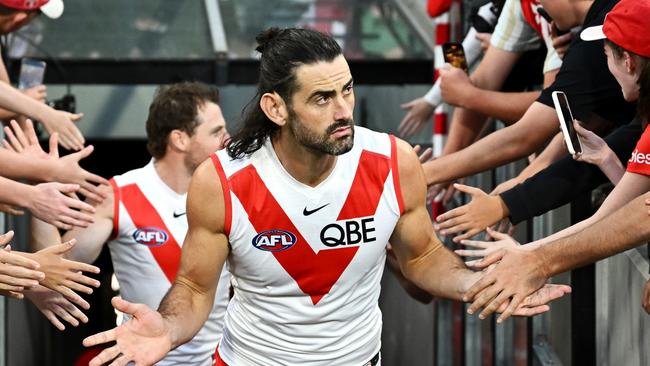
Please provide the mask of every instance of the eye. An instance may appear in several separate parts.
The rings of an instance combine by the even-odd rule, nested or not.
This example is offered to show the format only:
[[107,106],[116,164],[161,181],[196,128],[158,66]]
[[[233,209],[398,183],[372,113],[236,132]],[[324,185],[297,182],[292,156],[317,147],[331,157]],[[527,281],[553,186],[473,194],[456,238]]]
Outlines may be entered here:
[[317,105],[324,105],[328,103],[330,99],[330,97],[326,96],[319,96],[315,101]]
[[353,89],[353,84],[348,85],[346,88],[345,88],[343,93],[346,95],[348,95],[352,93]]

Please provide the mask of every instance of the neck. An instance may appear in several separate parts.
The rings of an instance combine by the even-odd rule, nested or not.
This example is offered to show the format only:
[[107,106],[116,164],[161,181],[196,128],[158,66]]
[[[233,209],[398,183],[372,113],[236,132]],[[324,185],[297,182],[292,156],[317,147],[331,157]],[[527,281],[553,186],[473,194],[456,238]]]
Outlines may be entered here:
[[154,160],[154,167],[161,180],[174,191],[179,194],[184,194],[188,191],[192,174],[185,165],[182,157],[173,155],[168,152],[163,158]]
[[325,180],[334,167],[336,162],[336,156],[318,152],[303,146],[299,143],[291,136],[285,130],[281,130],[278,134],[271,139],[273,148],[280,162],[288,173],[295,179],[304,184],[312,187],[316,186]]
[[579,1],[574,4],[577,22],[578,23],[574,25],[577,26],[584,24],[584,23],[586,16],[594,2],[595,1]]

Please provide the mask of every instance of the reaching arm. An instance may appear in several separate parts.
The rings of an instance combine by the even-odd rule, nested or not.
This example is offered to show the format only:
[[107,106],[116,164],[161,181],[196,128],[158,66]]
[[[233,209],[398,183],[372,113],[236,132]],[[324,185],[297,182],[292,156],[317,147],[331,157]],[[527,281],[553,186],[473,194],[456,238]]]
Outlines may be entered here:
[[[465,291],[482,273],[475,273],[468,269],[460,258],[444,247],[433,232],[431,222],[424,205],[426,189],[423,183],[423,175],[417,157],[408,144],[402,141],[398,141],[398,155],[399,175],[404,205],[404,210],[395,228],[390,240],[399,263],[403,274],[417,286],[433,295],[458,300],[462,298]],[[548,310],[546,303],[561,296],[569,290],[564,286],[548,286],[528,298],[522,302],[523,306],[517,308],[515,314],[528,316],[537,314]]]
[[557,240],[571,235],[583,230],[599,221],[608,215],[614,212],[638,196],[649,191],[650,191],[650,177],[634,173],[626,172],[595,214],[588,218],[576,224],[545,238],[536,241],[530,244],[536,246],[545,245]]
[[417,286],[436,296],[459,300],[472,283],[478,279],[478,274],[468,269],[460,259],[443,246],[434,233],[425,205],[426,190],[423,181],[423,175],[417,157],[408,144],[398,140],[398,153],[399,175],[401,184],[404,206],[404,211],[390,239],[395,254],[399,262],[403,275]]
[[[468,88],[476,88],[488,90],[498,90],[502,85],[515,64],[520,57],[522,53],[504,51],[496,47],[489,47],[483,59],[471,76],[471,82],[458,83],[467,79],[459,77],[456,72],[450,73],[445,83],[446,89],[446,97],[451,103],[456,98],[461,98]],[[454,113],[443,155],[449,154],[464,148],[474,142],[486,122],[487,116],[476,111],[462,108],[457,108]],[[441,89],[445,77],[440,77]]]
[[193,177],[188,196],[187,212],[189,227],[183,247],[180,269],[173,286],[160,304],[159,311],[171,326],[172,332],[172,344],[174,348],[190,340],[205,322],[212,307],[220,273],[229,252],[227,236],[224,232],[225,212],[224,194],[211,159],[207,159],[197,170]]
[[511,314],[511,310],[521,299],[542,286],[549,277],[599,260],[635,247],[650,238],[650,219],[646,206],[650,194],[644,193],[614,212],[581,231],[536,248],[525,246],[501,250],[491,254],[481,261],[483,267],[499,261],[494,269],[472,286],[466,295],[468,299],[475,299],[468,311],[473,312],[485,306],[484,317],[501,306],[502,302],[512,299],[509,307],[499,319],[503,320]]
[[31,233],[33,250],[40,250],[61,242],[75,239],[77,243],[67,255],[69,259],[76,261],[87,263],[93,263],[99,255],[104,244],[109,238],[113,230],[114,204],[114,195],[110,186],[104,185],[100,187],[100,191],[106,198],[101,203],[89,202],[94,204],[95,211],[92,217],[92,223],[87,227],[77,227],[68,231],[61,237],[58,230],[55,227],[35,218],[32,218]]
[[423,164],[424,171],[428,185],[449,181],[481,172],[513,161],[533,152],[558,131],[558,122],[555,110],[539,102],[535,102],[528,110],[521,120],[514,124],[493,133],[460,151]]
[[224,232],[225,206],[220,181],[210,158],[198,167],[192,179],[188,195],[187,212],[189,227],[183,246],[179,272],[170,290],[161,302],[158,313],[141,304],[133,304],[115,297],[112,302],[117,309],[132,315],[132,319],[115,328],[84,339],[84,345],[88,346],[115,341],[116,345],[105,349],[90,362],[90,366],[100,366],[115,359],[115,364],[125,364],[129,361],[145,365],[153,364],[162,358],[170,350],[188,341],[196,334],[207,318],[211,309],[220,273],[229,251],[227,237]]
[[[567,155],[565,157],[554,163],[546,169],[531,177],[521,184],[500,194],[508,209],[511,222],[515,224],[571,202],[578,195],[589,191],[608,180],[598,166],[574,160],[571,156]],[[633,151],[637,141],[641,136],[642,130],[640,122],[634,122],[618,128],[605,138],[606,143],[615,153],[621,163],[625,164]]]

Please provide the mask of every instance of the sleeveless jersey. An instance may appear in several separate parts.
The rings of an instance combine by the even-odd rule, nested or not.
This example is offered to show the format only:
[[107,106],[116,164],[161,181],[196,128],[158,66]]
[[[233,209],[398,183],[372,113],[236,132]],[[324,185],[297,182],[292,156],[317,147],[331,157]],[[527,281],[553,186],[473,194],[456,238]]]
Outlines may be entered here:
[[355,126],[354,146],[351,151],[337,157],[335,166],[327,178],[316,187],[304,185],[290,176],[280,163],[269,140],[257,151],[245,158],[232,160],[224,150],[212,156],[224,190],[226,206],[225,230],[231,246],[228,261],[235,295],[228,306],[218,353],[227,364],[241,366],[296,365],[332,365],[361,366],[379,352],[382,321],[378,301],[385,260],[385,247],[403,210],[398,177],[395,138]]
[[[115,208],[112,240],[108,243],[111,254],[115,272],[120,285],[121,296],[129,302],[143,303],[156,310],[161,300],[169,289],[174,279],[180,263],[181,247],[188,228],[186,216],[186,194],[178,194],[166,185],[157,174],[152,160],[148,165],[115,177],[110,181],[113,187]],[[225,267],[220,278],[213,308],[208,320],[192,341],[173,350],[156,365],[211,365],[213,351],[220,337],[223,324],[223,318],[228,301],[229,273]]]

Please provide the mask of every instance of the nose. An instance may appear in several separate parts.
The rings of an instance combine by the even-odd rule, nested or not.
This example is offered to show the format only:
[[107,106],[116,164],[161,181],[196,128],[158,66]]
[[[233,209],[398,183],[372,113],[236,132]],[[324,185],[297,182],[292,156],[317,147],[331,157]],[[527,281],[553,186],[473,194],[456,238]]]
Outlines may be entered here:
[[352,102],[341,95],[339,95],[336,99],[334,118],[336,121],[343,120],[348,120],[352,119],[353,115],[353,109],[354,103],[352,98]]

